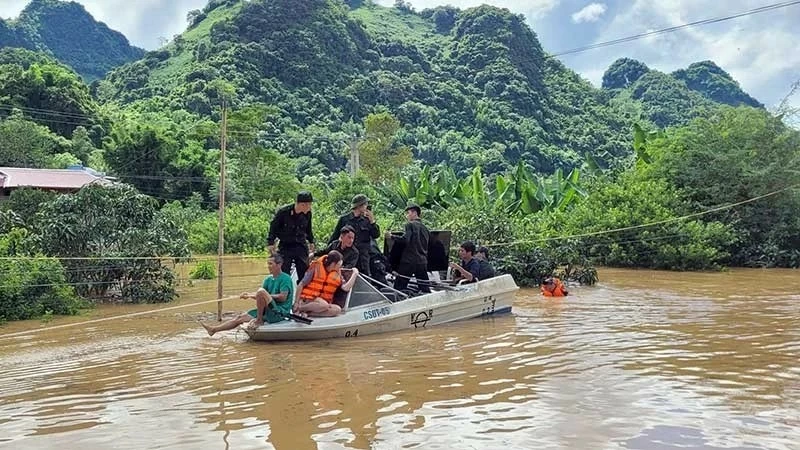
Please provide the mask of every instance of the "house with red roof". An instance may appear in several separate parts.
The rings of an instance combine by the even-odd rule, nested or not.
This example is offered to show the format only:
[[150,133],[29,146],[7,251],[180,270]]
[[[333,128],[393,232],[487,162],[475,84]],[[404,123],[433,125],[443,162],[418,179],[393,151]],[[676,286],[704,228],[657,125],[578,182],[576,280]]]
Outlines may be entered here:
[[0,201],[7,199],[14,190],[24,187],[28,187],[60,193],[72,193],[91,183],[108,184],[112,182],[102,174],[90,169],[79,166],[74,166],[67,169],[43,169],[0,167]]

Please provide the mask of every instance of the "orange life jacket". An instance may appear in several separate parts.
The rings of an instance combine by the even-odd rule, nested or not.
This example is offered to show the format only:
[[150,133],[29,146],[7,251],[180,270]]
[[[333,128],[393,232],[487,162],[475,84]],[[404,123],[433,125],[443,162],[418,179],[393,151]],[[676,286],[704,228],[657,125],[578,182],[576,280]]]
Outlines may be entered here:
[[567,295],[566,290],[563,284],[560,279],[554,277],[554,287],[552,291],[547,289],[546,285],[542,285],[541,288],[542,294],[547,297],[562,297]]
[[313,276],[310,282],[302,289],[300,297],[305,300],[313,300],[317,298],[325,299],[328,303],[332,303],[335,291],[342,285],[341,277],[337,271],[328,272],[325,268],[325,263],[328,256],[323,256],[312,262],[309,270],[313,270]]

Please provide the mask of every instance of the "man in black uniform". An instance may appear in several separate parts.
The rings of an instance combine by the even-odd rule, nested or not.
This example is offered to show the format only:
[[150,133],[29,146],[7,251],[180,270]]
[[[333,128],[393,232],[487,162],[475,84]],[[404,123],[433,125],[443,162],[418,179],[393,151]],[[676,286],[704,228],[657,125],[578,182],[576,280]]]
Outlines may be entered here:
[[[283,256],[284,260],[281,270],[286,273],[291,273],[291,264],[295,264],[298,280],[302,280],[308,267],[309,251],[314,252],[314,238],[312,228],[312,218],[311,207],[313,199],[311,193],[307,191],[300,191],[297,196],[295,203],[279,208],[271,221],[268,238],[268,246],[271,253],[275,255],[275,240],[279,239],[278,252]],[[305,245],[308,240],[309,246]]]
[[355,231],[351,226],[347,225],[340,230],[339,239],[333,241],[325,248],[314,253],[314,257],[318,257],[329,254],[331,251],[335,250],[342,254],[343,260],[343,268],[351,269],[358,266],[360,252],[354,247]]
[[[404,245],[399,263],[395,270],[398,275],[395,279],[394,288],[401,291],[407,288],[410,276],[422,281],[428,281],[427,262],[427,257],[430,235],[429,229],[420,221],[421,209],[417,204],[411,204],[405,210],[407,221],[403,235],[394,237],[395,243]],[[431,292],[428,284],[424,283],[419,285],[421,291],[427,293]]]
[[330,243],[337,239],[342,228],[349,225],[355,230],[355,241],[354,245],[359,253],[359,259],[357,267],[361,273],[371,277],[370,262],[370,254],[372,239],[376,239],[380,237],[380,232],[379,227],[375,220],[371,210],[368,207],[368,198],[362,194],[357,194],[352,200],[351,212],[340,217],[338,222],[329,240]]

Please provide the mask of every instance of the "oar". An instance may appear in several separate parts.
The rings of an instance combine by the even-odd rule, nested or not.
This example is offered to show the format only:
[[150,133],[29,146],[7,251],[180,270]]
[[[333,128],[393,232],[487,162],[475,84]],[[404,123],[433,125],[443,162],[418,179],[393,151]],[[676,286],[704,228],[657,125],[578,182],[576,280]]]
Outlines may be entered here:
[[274,305],[274,300],[267,305],[271,310],[278,315],[286,319],[292,320],[297,322],[309,325],[312,324],[313,320],[293,313],[285,313],[276,309]]

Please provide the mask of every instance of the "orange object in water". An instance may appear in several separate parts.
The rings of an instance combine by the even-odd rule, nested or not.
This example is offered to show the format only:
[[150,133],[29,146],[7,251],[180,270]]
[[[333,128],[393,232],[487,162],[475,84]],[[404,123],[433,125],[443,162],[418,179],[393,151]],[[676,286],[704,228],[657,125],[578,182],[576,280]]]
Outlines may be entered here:
[[555,277],[546,279],[544,283],[541,286],[541,290],[543,295],[547,297],[563,297],[568,295],[568,291],[560,279]]

